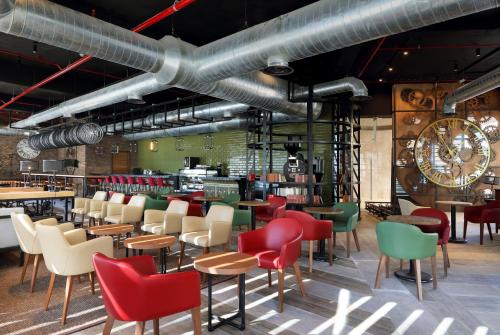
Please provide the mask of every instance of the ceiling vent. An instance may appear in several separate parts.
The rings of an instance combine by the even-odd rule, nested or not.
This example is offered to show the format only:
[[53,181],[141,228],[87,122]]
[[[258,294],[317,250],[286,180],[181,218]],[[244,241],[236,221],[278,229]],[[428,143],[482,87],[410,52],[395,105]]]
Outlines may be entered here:
[[284,59],[284,58],[280,56],[275,56],[277,57],[269,57],[267,63],[267,68],[264,69],[264,72],[271,75],[278,76],[283,76],[291,74],[294,72],[294,69],[290,67],[288,61]]
[[127,102],[128,103],[136,105],[142,105],[146,103],[146,102],[141,95],[133,93],[128,95]]

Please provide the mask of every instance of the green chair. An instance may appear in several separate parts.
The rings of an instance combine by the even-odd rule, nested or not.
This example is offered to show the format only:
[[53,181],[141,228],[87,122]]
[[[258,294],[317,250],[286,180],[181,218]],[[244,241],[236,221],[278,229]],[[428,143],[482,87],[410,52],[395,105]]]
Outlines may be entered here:
[[[249,228],[251,224],[251,211],[248,209],[245,210],[236,208],[235,210],[234,210],[232,226],[237,226],[241,231],[241,226],[245,225]],[[221,202],[212,202],[211,205],[215,205],[230,206],[229,204]]]
[[357,223],[358,225],[359,209],[357,203],[351,202],[341,202],[343,203],[338,203],[333,206],[334,209],[342,210],[343,213],[332,217],[333,222],[334,244],[335,246],[336,238],[336,233],[341,232],[346,232],[346,243],[347,257],[350,257],[350,232],[352,232],[358,252],[360,251],[360,247],[357,235],[356,229]]
[[164,187],[159,189],[156,195],[156,199],[159,200],[163,200],[167,199],[163,196],[170,195],[173,191],[171,187]]
[[162,210],[166,210],[168,206],[168,204],[166,200],[164,199],[161,200],[155,199],[147,195],[146,194],[145,210],[151,209]]
[[236,193],[233,193],[226,195],[222,200],[221,202],[229,205],[235,208],[235,210],[238,206],[237,204],[240,200],[240,195]]
[[434,289],[437,288],[436,263],[436,246],[439,234],[435,233],[425,234],[419,228],[411,225],[396,222],[382,221],[376,225],[376,232],[378,244],[381,254],[375,282],[375,288],[379,288],[381,283],[382,275],[385,266],[386,277],[389,277],[389,267],[390,257],[401,259],[410,259],[414,264],[416,277],[417,293],[418,300],[422,300],[421,270],[420,259],[431,257],[433,284]]

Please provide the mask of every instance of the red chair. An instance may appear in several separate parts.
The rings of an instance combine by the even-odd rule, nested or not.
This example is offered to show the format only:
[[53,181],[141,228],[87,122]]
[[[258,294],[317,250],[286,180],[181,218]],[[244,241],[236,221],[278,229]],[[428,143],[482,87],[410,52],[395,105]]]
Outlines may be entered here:
[[156,186],[155,179],[152,177],[147,177],[147,184],[149,187],[151,189],[149,190],[154,192],[156,188]]
[[187,216],[193,216],[204,217],[202,206],[202,204],[194,203],[190,203],[188,207]]
[[255,208],[256,214],[256,220],[260,221],[269,222],[272,220],[283,216],[286,209],[287,202],[285,197],[273,196],[269,196],[267,201],[271,203],[267,206],[259,206]]
[[102,334],[110,334],[115,319],[125,321],[137,321],[135,334],[143,334],[145,321],[153,319],[154,329],[154,334],[159,334],[159,318],[191,309],[194,330],[194,334],[201,334],[200,300],[200,278],[198,272],[192,271],[167,274],[157,274],[155,265],[152,256],[139,256],[122,259],[111,259],[100,253],[95,253],[93,257],[93,262],[100,285],[104,302],[108,315]]
[[111,188],[113,191],[119,191],[119,181],[117,176],[111,176],[112,185]]
[[139,186],[138,185],[139,190],[143,191],[146,190],[146,182],[145,182],[143,177],[137,177],[136,181]]
[[425,233],[438,233],[438,238],[437,245],[440,245],[442,250],[443,256],[444,273],[447,277],[447,272],[450,265],[449,257],[447,249],[447,246],[450,234],[450,224],[446,213],[438,209],[432,208],[419,208],[411,212],[412,217],[413,216],[430,217],[440,219],[442,224],[433,226],[417,226]]
[[333,235],[333,222],[330,220],[318,220],[308,213],[292,210],[286,210],[283,217],[297,220],[302,225],[303,231],[302,241],[309,241],[309,272],[312,272],[313,256],[313,245],[315,240],[328,240],[328,257],[330,266],[332,265]]
[[278,283],[279,313],[283,311],[285,267],[293,266],[298,283],[303,297],[306,296],[305,288],[302,281],[298,259],[300,255],[300,246],[302,239],[302,225],[294,219],[286,218],[280,218],[271,221],[265,227],[244,233],[240,234],[238,238],[238,248],[239,252],[245,253],[256,256],[258,260],[259,267],[268,270],[268,282],[271,287],[271,269],[277,269],[278,273]]
[[163,178],[156,178],[156,184],[159,189],[166,187],[167,185],[164,180]]
[[132,176],[127,176],[127,183],[129,186],[129,191],[137,191],[137,185],[134,177]]
[[486,223],[489,232],[490,240],[493,240],[491,228],[490,224],[495,223],[497,230],[500,223],[500,200],[488,202],[486,205],[476,206],[468,206],[464,208],[464,222],[463,237],[465,240],[467,231],[467,226],[468,222],[476,223],[480,223],[480,244],[483,245],[484,226]]
[[123,176],[119,176],[118,179],[119,179],[120,189],[121,192],[126,194],[127,192],[128,194],[127,183],[127,179]]
[[194,204],[202,204],[202,202],[200,201],[193,200],[194,197],[203,197],[205,196],[205,192],[203,191],[195,191],[190,194],[191,198],[191,203]]

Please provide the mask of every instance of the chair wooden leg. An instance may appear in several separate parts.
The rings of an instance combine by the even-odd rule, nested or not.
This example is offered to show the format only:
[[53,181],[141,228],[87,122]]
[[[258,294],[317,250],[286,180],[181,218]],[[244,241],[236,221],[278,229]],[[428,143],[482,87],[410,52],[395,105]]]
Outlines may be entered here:
[[422,300],[423,298],[422,290],[421,275],[421,269],[420,260],[416,259],[418,260],[411,260],[414,262],[415,266],[416,282],[417,292],[417,296],[418,300]]
[[351,257],[350,256],[350,233],[348,232],[346,232],[346,244],[347,258]]
[[192,309],[191,308],[191,312],[193,324],[194,335],[202,335],[201,322],[200,307],[196,307]]
[[268,286],[270,287],[272,286],[272,282],[271,271],[272,270],[268,269]]
[[53,289],[55,282],[55,277],[56,277],[55,273],[51,273],[50,282],[49,280],[49,285],[45,301],[45,302],[44,308],[47,312],[50,301]]
[[386,264],[386,257],[383,253],[380,257],[377,271],[376,276],[374,288],[376,289],[380,288],[382,278],[382,274],[385,266]]
[[443,262],[444,276],[447,277],[449,264],[447,248],[446,244],[442,244],[441,246],[443,257]]
[[65,297],[63,307],[62,318],[61,322],[63,325],[67,322],[66,321],[69,305],[73,283],[73,276],[67,276],[66,286],[65,293]]
[[178,260],[178,269],[177,269],[179,272],[183,261],[185,249],[185,245],[186,243],[182,241],[180,241],[180,252]]
[[492,231],[490,223],[485,224],[487,225],[489,236],[491,241],[492,239],[493,241]]
[[468,224],[467,220],[464,220],[463,236],[463,239],[466,239],[467,229],[467,224]]
[[160,334],[159,329],[159,319],[154,319],[153,322],[153,333],[154,335],[158,335]]
[[32,273],[31,284],[31,292],[35,292],[34,291],[36,280],[37,274],[41,256],[42,256],[41,254],[37,254],[36,256],[35,254],[34,264]]
[[436,262],[436,256],[432,256],[431,259],[432,272],[433,282],[433,288],[436,289],[437,287],[437,279]]
[[103,335],[110,335],[113,325],[115,319],[111,316],[108,314],[104,327],[102,334]]
[[329,265],[332,266],[333,260],[333,239],[332,237],[328,239],[327,238],[328,244],[328,249]]
[[145,326],[145,322],[143,321],[138,321],[136,322],[135,333],[133,334],[138,335],[143,335],[144,333]]
[[386,262],[385,266],[386,278],[389,278],[390,266],[390,257],[388,256],[386,256],[386,261],[384,262]]
[[23,284],[24,279],[29,262],[31,255],[32,254],[26,253],[24,255],[24,262],[22,271],[20,280],[20,284]]
[[313,257],[313,253],[314,241],[310,240],[309,243],[309,272],[312,273]]
[[203,252],[203,254],[206,254],[210,252],[210,248],[208,247],[204,247]]
[[357,251],[360,252],[360,245],[359,243],[356,229],[352,230],[352,232],[356,246],[357,247]]
[[304,297],[308,296],[307,295],[304,284],[302,279],[300,267],[298,260],[297,262],[294,262],[293,266],[297,281],[298,284],[301,292],[301,295]]
[[334,232],[332,232],[333,244],[334,249],[336,245],[336,233]]
[[284,294],[284,278],[285,274],[284,269],[278,269],[278,312],[281,313],[283,312]]
[[484,223],[480,223],[480,245],[483,245],[483,241],[484,229]]
[[91,291],[94,296],[95,292],[95,279],[94,272],[90,272],[88,273],[89,277],[89,280],[91,288]]
[[500,224],[498,223],[496,223],[495,226],[496,233],[498,234],[500,226]]

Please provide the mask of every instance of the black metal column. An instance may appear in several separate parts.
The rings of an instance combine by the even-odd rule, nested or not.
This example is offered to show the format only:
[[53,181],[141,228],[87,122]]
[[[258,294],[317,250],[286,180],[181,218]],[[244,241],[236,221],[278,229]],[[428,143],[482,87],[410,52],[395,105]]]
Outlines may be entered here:
[[313,130],[313,86],[310,85],[308,88],[307,113],[307,161],[308,173],[307,184],[308,202],[308,206],[313,206],[314,199],[313,174],[313,160],[314,146],[313,139],[314,141]]

